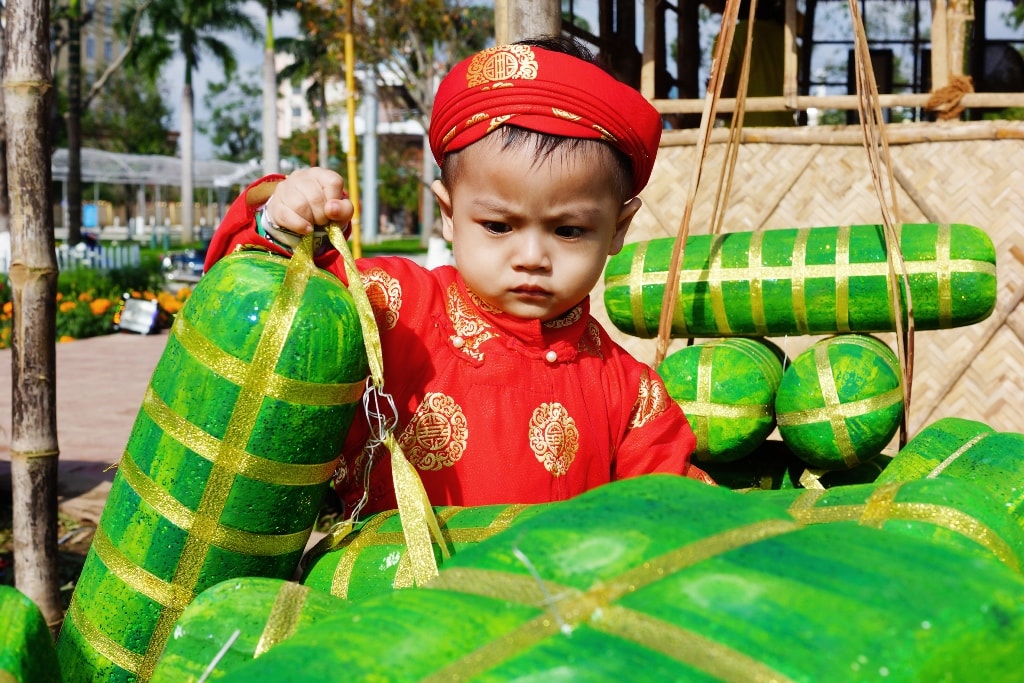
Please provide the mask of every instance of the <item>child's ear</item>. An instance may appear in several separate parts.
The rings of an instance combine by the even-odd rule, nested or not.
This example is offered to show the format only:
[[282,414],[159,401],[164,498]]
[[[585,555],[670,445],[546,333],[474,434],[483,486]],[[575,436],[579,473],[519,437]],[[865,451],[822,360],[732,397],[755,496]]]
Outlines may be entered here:
[[609,250],[609,255],[614,255],[621,251],[629,227],[636,214],[642,206],[642,200],[638,197],[634,197],[623,205],[616,222],[615,232],[612,239]]
[[449,242],[453,242],[453,210],[450,193],[446,186],[439,180],[434,180],[431,187],[439,206],[442,224],[442,236]]

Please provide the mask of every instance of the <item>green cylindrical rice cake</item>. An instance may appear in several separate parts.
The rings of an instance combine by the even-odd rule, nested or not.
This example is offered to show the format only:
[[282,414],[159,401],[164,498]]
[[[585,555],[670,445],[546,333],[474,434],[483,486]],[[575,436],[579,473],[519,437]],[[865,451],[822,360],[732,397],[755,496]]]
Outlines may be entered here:
[[910,481],[928,476],[948,458],[957,458],[981,440],[995,434],[995,430],[982,422],[955,417],[946,417],[938,420],[926,426],[904,445],[878,478],[879,483],[906,481]]
[[[379,513],[356,525],[352,532],[328,549],[314,548],[307,556],[309,566],[302,579],[302,583],[341,598],[357,600],[413,585],[410,561],[399,515],[394,510]],[[434,510],[451,555],[503,531],[520,519],[527,519],[542,509],[544,505],[493,505],[474,507],[439,507]],[[434,554],[439,568],[446,561],[435,542]]]
[[61,677],[52,636],[40,610],[32,600],[12,586],[0,585],[0,683],[60,683]]
[[833,488],[779,491],[750,491],[752,495],[785,508],[799,523],[812,524],[846,522],[929,539],[936,542],[950,544],[978,554],[996,558],[1018,574],[1024,564],[1024,531],[1006,511],[1005,506],[982,487],[967,481],[947,477],[899,483],[865,484],[838,486]]
[[697,444],[694,456],[699,463],[733,461],[748,455],[769,436],[775,427],[774,407],[775,395],[782,377],[782,365],[774,351],[758,341],[744,338],[724,338],[681,349],[668,356],[657,368],[669,394],[684,411],[696,435]]
[[427,585],[367,599],[304,630],[222,680],[242,682],[352,680],[493,682],[519,680],[628,681],[830,681],[1013,681],[1020,671],[1020,644],[1024,638],[1024,578],[995,559],[920,538],[852,524],[800,525],[780,508],[757,498],[679,477],[652,475],[614,482],[549,508],[456,556]]
[[[672,318],[671,333],[673,337],[770,336],[895,331],[895,322],[884,232],[881,225],[850,225],[689,236],[685,245],[680,271],[678,301]],[[977,227],[959,224],[903,224],[900,237],[914,308],[914,323],[918,330],[942,329],[973,324],[987,317],[994,308],[997,290],[994,246],[986,233]],[[619,330],[637,337],[656,337],[675,239],[661,238],[626,245],[606,266],[604,304],[611,321]]]
[[294,634],[297,629],[308,626],[337,613],[346,603],[321,591],[280,579],[260,578],[237,578],[216,584],[199,594],[178,619],[151,679],[153,683],[194,683],[200,680],[218,681],[226,673],[262,655]]
[[196,594],[225,579],[242,576],[292,577],[318,514],[368,372],[361,329],[350,293],[337,279],[297,256],[290,261],[259,252],[243,252],[224,258],[204,276],[175,321],[162,356],[155,369],[117,472],[58,642],[58,655],[67,681],[147,681],[178,617]]
[[846,334],[820,340],[798,356],[785,371],[776,396],[775,413],[780,435],[792,452],[813,467],[828,469],[851,468],[878,456],[899,428],[903,409],[902,378],[898,360],[890,348],[879,340],[867,335]]

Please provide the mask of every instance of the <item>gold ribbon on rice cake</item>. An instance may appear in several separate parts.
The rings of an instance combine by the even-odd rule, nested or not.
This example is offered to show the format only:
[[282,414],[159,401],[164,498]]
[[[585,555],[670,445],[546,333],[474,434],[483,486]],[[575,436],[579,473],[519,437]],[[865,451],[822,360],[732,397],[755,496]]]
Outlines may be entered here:
[[556,633],[569,632],[577,625],[585,622],[591,627],[613,636],[633,642],[695,667],[729,683],[790,683],[791,679],[743,653],[682,627],[616,604],[617,600],[665,577],[709,559],[744,546],[799,530],[801,526],[792,520],[770,519],[717,533],[655,557],[611,580],[598,583],[586,591],[544,580],[539,577],[475,568],[449,568],[424,587],[477,595],[533,607],[542,606],[546,608],[542,614],[422,679],[430,683],[455,680],[469,680]]

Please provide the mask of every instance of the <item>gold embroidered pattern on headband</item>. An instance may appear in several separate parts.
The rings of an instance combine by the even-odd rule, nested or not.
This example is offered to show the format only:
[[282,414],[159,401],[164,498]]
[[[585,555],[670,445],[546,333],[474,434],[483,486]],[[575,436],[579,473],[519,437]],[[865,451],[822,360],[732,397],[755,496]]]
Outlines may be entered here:
[[552,107],[552,113],[554,117],[572,121],[579,121],[582,117],[578,115],[568,111],[558,108]]
[[466,73],[467,87],[472,88],[477,86],[511,79],[532,80],[538,77],[538,65],[532,47],[524,45],[506,45],[489,48],[477,54],[472,60]]
[[497,116],[491,119],[490,123],[489,123],[487,132],[489,133],[508,122],[508,121],[515,116],[512,114],[506,114],[508,115]]
[[609,131],[601,126],[596,124],[592,124],[591,127],[600,133],[603,140],[614,143],[618,141],[617,137]]

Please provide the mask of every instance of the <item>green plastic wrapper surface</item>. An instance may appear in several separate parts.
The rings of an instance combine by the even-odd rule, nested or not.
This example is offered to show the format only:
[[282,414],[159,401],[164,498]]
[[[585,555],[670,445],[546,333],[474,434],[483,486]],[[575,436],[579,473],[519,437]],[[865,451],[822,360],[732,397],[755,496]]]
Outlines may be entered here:
[[895,482],[945,477],[967,480],[983,488],[1003,504],[1005,510],[1024,528],[1024,434],[1015,432],[998,432],[980,422],[958,418],[943,418],[923,429],[901,449],[879,477],[878,482]]
[[681,349],[667,356],[657,369],[670,396],[683,410],[698,440],[693,458],[700,463],[733,461],[748,455],[766,440],[775,427],[774,407],[776,394],[782,377],[782,363],[774,350],[756,340],[741,338],[724,338]]
[[525,680],[619,681],[830,681],[1014,681],[1019,674],[1021,640],[1024,636],[1024,579],[999,561],[920,538],[853,524],[799,525],[780,507],[747,495],[679,477],[650,475],[616,482],[561,503],[456,556],[427,585],[369,599],[305,630],[229,676],[224,681],[319,681],[342,675],[348,680],[397,681],[502,681]]
[[1019,574],[1024,563],[1024,531],[1007,512],[1005,504],[997,500],[982,487],[968,481],[945,477],[900,483],[866,484],[838,486],[828,489],[783,490],[775,491],[748,491],[752,495],[783,507],[798,521],[804,524],[838,523],[842,522],[883,529],[889,532],[912,535],[951,545],[989,557],[994,557]]
[[221,679],[226,673],[262,655],[291,636],[298,630],[337,613],[347,603],[326,593],[295,583],[271,578],[238,578],[222,582],[202,592],[185,610],[178,620],[151,679],[155,683],[195,683],[200,680],[213,681]]
[[0,683],[60,683],[61,677],[52,636],[42,614],[34,602],[14,587],[0,584]]
[[348,289],[326,272],[262,253],[244,252],[224,258],[204,276],[176,319],[163,354],[154,371],[117,472],[58,642],[58,655],[67,681],[147,681],[178,617],[196,594],[226,579],[242,576],[292,577],[316,519],[368,372],[360,325]]
[[[690,236],[686,242],[680,269],[679,295],[671,323],[672,337],[768,336],[895,331],[895,319],[883,227],[879,225],[851,225]],[[994,309],[997,290],[994,246],[986,233],[979,228],[961,224],[903,224],[899,239],[909,281],[916,329],[929,330],[969,325],[985,319]],[[629,244],[606,264],[604,302],[611,322],[623,332],[643,338],[657,335],[674,242],[670,237]]]
[[[413,585],[412,570],[400,518],[396,510],[379,513],[356,525],[352,531],[337,541],[312,549],[303,560],[308,566],[302,579],[303,584],[345,599],[359,600]],[[504,531],[522,519],[527,519],[543,509],[544,505],[525,505],[518,504],[470,507],[442,506],[434,508],[442,535],[452,556],[484,540]],[[433,543],[434,555],[439,567],[446,562],[438,543]]]

